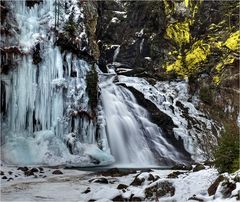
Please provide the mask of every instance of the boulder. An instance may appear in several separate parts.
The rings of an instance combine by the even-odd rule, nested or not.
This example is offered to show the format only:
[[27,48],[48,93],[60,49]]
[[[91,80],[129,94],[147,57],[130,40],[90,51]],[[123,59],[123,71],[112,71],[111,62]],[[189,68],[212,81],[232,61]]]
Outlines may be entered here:
[[193,172],[195,172],[205,169],[205,166],[202,164],[198,164],[193,168]]
[[227,180],[227,181],[222,183],[223,188],[222,189],[221,193],[222,193],[224,198],[229,198],[231,195],[232,191],[236,189],[236,184],[235,182],[231,182]]
[[91,182],[104,184],[108,184],[109,183],[107,179],[103,177],[102,178],[92,179],[88,181]]
[[35,172],[39,172],[40,171],[36,168],[32,168],[32,169],[26,171],[23,173],[27,176],[31,176],[34,175]]
[[28,167],[18,167],[17,170],[21,170],[21,171],[25,172],[29,170]]
[[110,169],[105,171],[99,172],[99,174],[105,176],[118,177],[125,176],[129,174],[133,174],[136,173],[136,170],[130,170],[132,169],[126,170],[120,170],[117,168],[112,168]]
[[148,199],[153,197],[154,198],[156,197],[157,198],[169,195],[169,196],[173,196],[175,193],[175,187],[172,185],[173,184],[167,181],[163,181],[163,182],[156,183],[155,185],[147,187],[145,190],[145,195],[147,199],[148,197]]
[[15,179],[11,178],[8,178],[7,182],[8,181],[11,181]]
[[220,175],[208,189],[208,193],[210,197],[211,196],[215,194],[218,186],[220,182],[224,180],[224,176]]
[[53,174],[58,175],[60,175],[64,173],[60,170],[55,170],[51,173]]
[[2,171],[0,171],[0,175],[4,175],[4,172]]
[[130,201],[136,201],[134,202],[143,201],[141,198],[136,196],[132,195],[130,199]]
[[90,192],[91,192],[90,186],[89,188],[88,186],[86,190],[81,193],[86,194]]
[[116,202],[120,201],[124,201],[124,197],[123,199],[122,195],[119,195],[117,196],[111,200]]
[[154,176],[150,173],[147,180],[150,181],[154,182],[159,179],[160,179],[160,177],[156,175],[157,176]]
[[175,171],[171,173],[166,177],[169,178],[178,178],[178,176],[186,172]]
[[117,189],[124,189],[128,188],[128,185],[123,184],[119,184],[117,187]]
[[5,176],[3,176],[2,179],[9,179]]
[[137,175],[134,179],[130,185],[133,186],[141,186],[142,184],[145,180],[144,178],[139,178],[138,176],[140,175]]

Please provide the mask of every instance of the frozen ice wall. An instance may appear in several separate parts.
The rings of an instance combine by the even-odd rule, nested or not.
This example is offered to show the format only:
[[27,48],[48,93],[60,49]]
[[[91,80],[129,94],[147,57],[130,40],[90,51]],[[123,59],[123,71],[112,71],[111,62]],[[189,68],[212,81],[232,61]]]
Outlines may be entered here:
[[[24,1],[13,1],[8,3],[14,11],[19,31],[16,38],[18,47],[23,54],[18,59],[18,65],[6,75],[1,75],[1,80],[5,94],[5,109],[6,113],[2,120],[2,152],[4,160],[9,163],[20,164],[24,163],[31,164],[66,164],[89,165],[96,163],[109,163],[113,161],[107,142],[106,136],[102,135],[96,139],[96,128],[97,124],[102,125],[101,119],[96,123],[87,115],[89,111],[85,77],[91,66],[86,62],[77,58],[76,56],[66,52],[61,53],[59,47],[54,46],[54,34],[52,31],[54,24],[54,1],[45,1],[30,8],[26,6]],[[42,61],[37,65],[33,64],[33,60],[31,52],[36,45],[40,46],[40,49]],[[102,144],[102,148],[97,147],[100,141]],[[102,113],[100,107],[98,113]],[[101,130],[106,130],[103,126]],[[75,72],[74,76],[71,72]]]

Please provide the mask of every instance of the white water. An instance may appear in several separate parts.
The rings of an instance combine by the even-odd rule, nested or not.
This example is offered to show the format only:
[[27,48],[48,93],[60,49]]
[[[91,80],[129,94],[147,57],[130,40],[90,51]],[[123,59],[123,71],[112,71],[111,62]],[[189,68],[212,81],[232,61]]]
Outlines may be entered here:
[[[145,109],[138,105],[136,100],[132,93],[129,90],[122,86],[117,85],[113,83],[115,76],[111,75],[100,76],[101,97],[103,101],[104,112],[105,114],[107,126],[107,131],[109,135],[109,142],[112,154],[113,154],[118,164],[145,166],[158,164],[163,165],[168,162],[178,162],[180,159],[180,155],[173,146],[172,146],[164,139],[161,129],[150,121],[148,113]],[[156,155],[159,158],[156,160]],[[153,150],[155,154],[154,157]]]

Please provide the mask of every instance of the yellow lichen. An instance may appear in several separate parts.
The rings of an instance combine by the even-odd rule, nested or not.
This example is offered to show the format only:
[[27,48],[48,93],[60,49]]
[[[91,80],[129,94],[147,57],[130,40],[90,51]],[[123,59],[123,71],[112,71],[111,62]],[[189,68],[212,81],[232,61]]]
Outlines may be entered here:
[[219,73],[221,71],[223,67],[223,63],[218,63],[215,68]]
[[194,69],[196,64],[198,64],[205,60],[210,53],[210,46],[208,44],[204,44],[202,40],[199,40],[193,44],[192,49],[186,53],[186,64],[188,67],[188,69]]
[[182,63],[182,59],[180,56],[174,63],[170,65],[166,65],[166,67],[165,67],[167,72],[175,71],[176,72],[180,75],[184,75],[185,71],[183,74],[181,71],[183,65]]
[[193,73],[198,70],[199,65],[204,61],[208,58],[207,57],[210,53],[210,46],[207,44],[203,43],[203,42],[201,39],[193,44],[192,49],[187,52],[186,52],[185,56],[183,56],[179,55],[175,61],[174,63],[165,65],[165,68],[167,72],[174,71],[179,75],[181,76],[185,76]]
[[223,59],[222,60],[221,62],[216,65],[215,69],[219,72],[223,69],[224,65],[232,64],[235,60],[235,57],[233,55],[229,55]]
[[183,44],[186,44],[190,42],[190,32],[189,25],[188,21],[183,21],[185,22],[182,22],[171,24],[167,27],[166,32],[166,36],[174,41],[180,46]]
[[234,51],[238,50],[240,45],[240,31],[237,31],[232,34],[230,36],[225,42],[224,45],[231,50]]
[[213,78],[213,82],[217,85],[221,84],[220,83],[220,79],[219,76],[214,76]]
[[189,0],[185,0],[185,4],[187,8],[189,4]]
[[171,4],[171,7],[167,0],[163,0],[164,5],[164,9],[166,16],[170,15],[174,9],[175,4]]

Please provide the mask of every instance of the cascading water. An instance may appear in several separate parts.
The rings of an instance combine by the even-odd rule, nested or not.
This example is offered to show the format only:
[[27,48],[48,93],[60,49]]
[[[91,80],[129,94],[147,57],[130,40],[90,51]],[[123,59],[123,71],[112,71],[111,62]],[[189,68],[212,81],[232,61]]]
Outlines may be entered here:
[[106,120],[107,131],[109,135],[109,142],[112,153],[116,159],[116,163],[135,166],[157,165],[166,165],[183,160],[180,153],[166,140],[161,129],[155,124],[151,122],[147,111],[139,105],[131,92],[126,88],[113,82],[117,79],[117,74],[101,74],[100,76],[101,98],[103,102],[104,112]]

